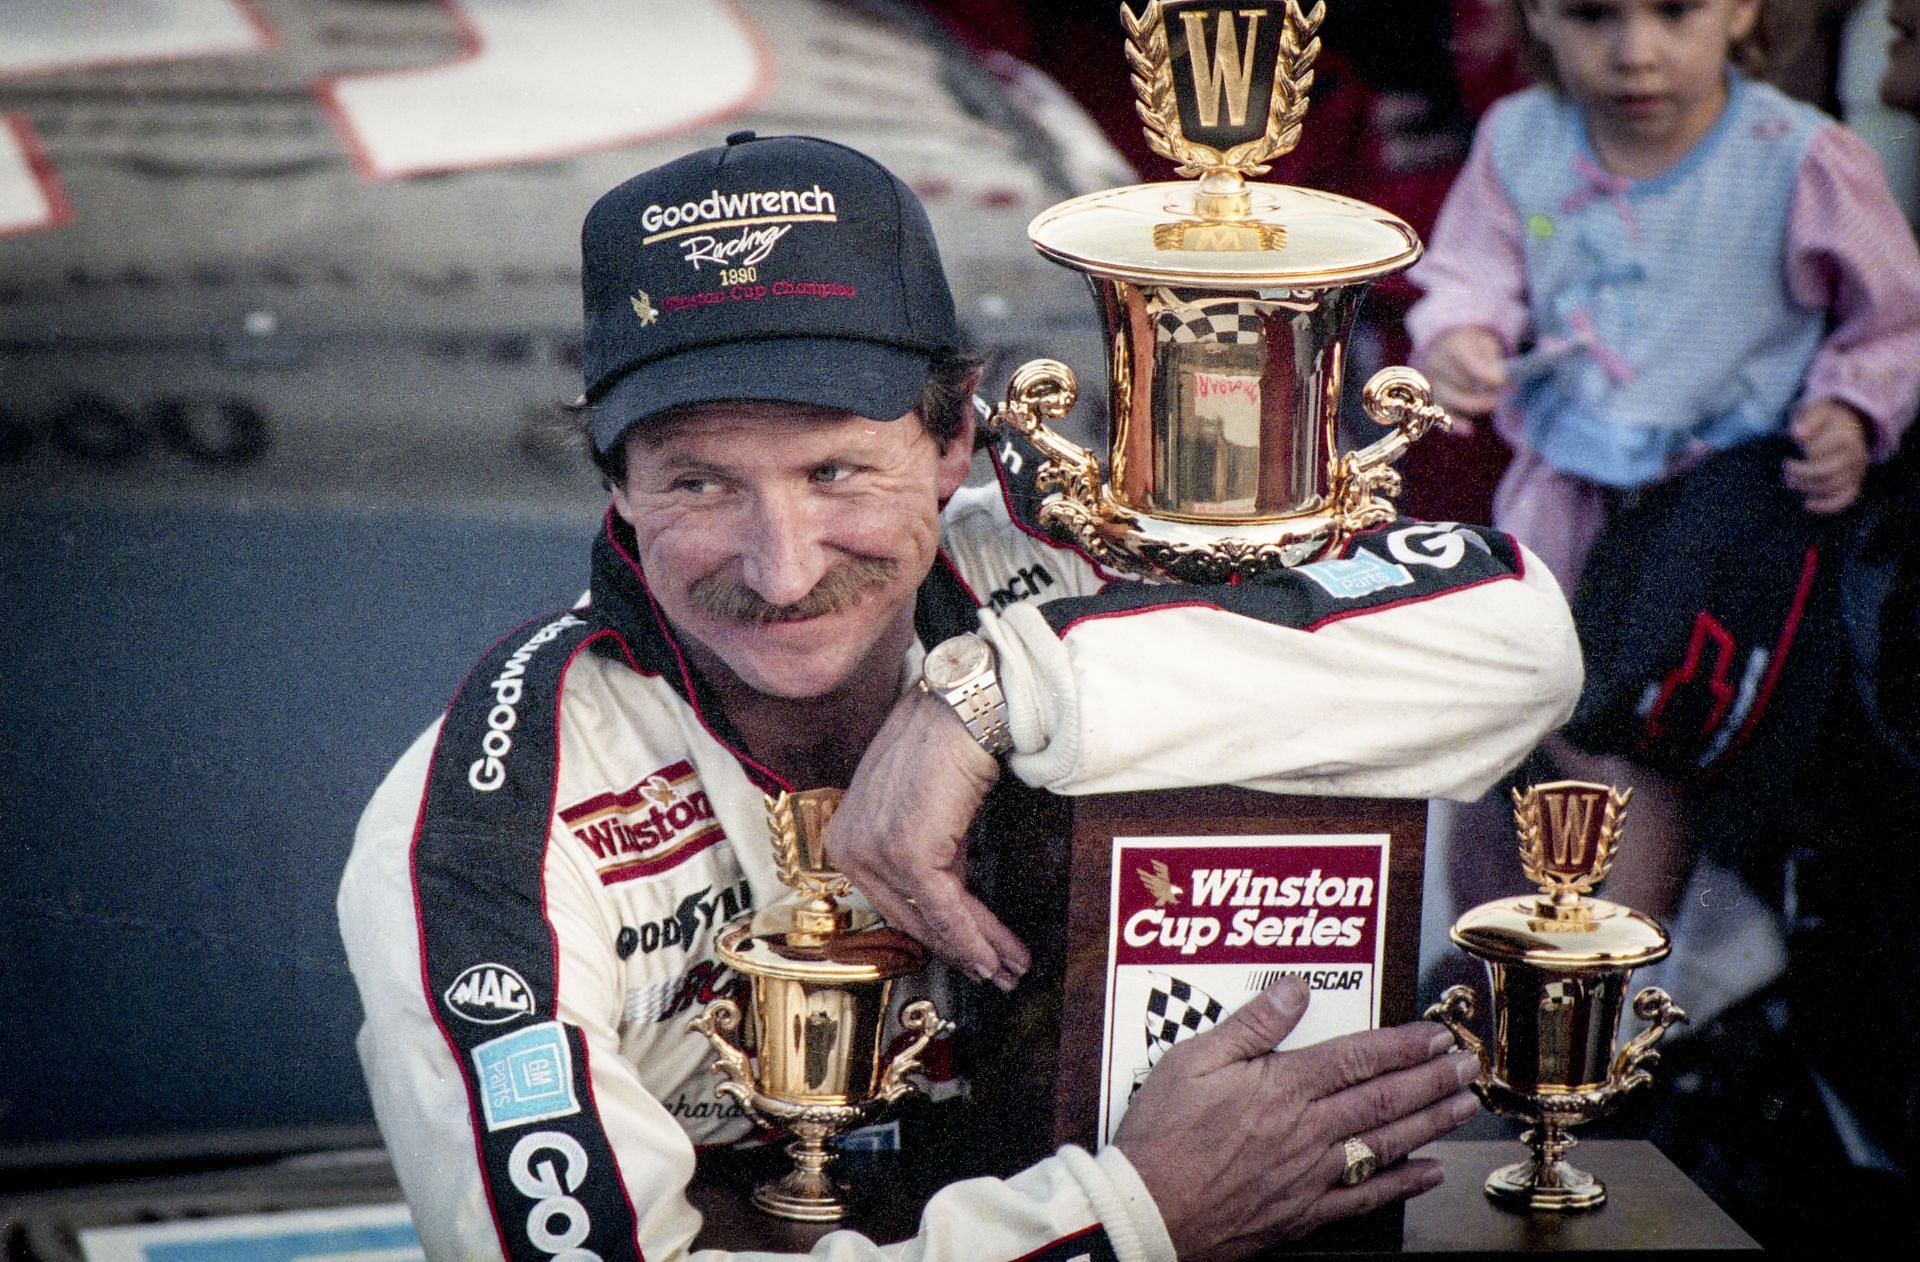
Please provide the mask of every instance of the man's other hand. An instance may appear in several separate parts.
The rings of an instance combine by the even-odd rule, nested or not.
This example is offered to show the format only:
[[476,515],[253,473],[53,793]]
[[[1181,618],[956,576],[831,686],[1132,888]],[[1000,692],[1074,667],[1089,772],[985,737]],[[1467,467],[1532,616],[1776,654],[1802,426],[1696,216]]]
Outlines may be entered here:
[[977,744],[959,717],[941,700],[915,688],[900,699],[863,755],[848,789],[826,830],[827,855],[889,923],[914,937],[940,957],[1005,990],[1012,989],[1031,962],[1024,944],[966,888],[964,879],[967,836],[982,802],[1000,774],[999,762]]
[[[1432,1160],[1406,1161],[1409,1153],[1449,1132],[1473,1115],[1478,1105],[1463,1088],[1477,1074],[1477,1060],[1467,1053],[1449,1054],[1453,1037],[1435,1024],[1418,1023],[1346,1036],[1290,1052],[1272,1050],[1297,1024],[1308,1003],[1308,989],[1297,977],[1280,981],[1215,1028],[1176,1045],[1162,1058],[1129,1107],[1113,1141],[1132,1162],[1159,1208],[1180,1259],[1239,1259],[1274,1241],[1295,1238],[1328,1223],[1424,1192],[1441,1182],[1441,1167]],[[1340,1186],[1348,1137],[1361,1138],[1379,1158],[1379,1173],[1353,1187]]]

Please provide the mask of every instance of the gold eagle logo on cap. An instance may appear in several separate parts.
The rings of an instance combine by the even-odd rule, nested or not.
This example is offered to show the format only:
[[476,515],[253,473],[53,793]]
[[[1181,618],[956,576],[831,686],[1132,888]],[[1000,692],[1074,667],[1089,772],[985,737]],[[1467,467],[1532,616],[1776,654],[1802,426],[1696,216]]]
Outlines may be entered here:
[[658,320],[659,312],[652,304],[650,296],[643,290],[637,290],[630,300],[634,311],[643,326],[651,326]]

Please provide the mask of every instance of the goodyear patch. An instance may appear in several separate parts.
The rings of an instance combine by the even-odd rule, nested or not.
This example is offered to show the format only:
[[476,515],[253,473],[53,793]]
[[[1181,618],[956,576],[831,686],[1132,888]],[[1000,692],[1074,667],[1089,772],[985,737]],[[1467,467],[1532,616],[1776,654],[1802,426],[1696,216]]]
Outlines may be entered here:
[[482,1105],[488,1131],[572,1115],[581,1110],[575,1094],[570,1050],[560,1022],[550,1021],[477,1045],[472,1052],[480,1084]]

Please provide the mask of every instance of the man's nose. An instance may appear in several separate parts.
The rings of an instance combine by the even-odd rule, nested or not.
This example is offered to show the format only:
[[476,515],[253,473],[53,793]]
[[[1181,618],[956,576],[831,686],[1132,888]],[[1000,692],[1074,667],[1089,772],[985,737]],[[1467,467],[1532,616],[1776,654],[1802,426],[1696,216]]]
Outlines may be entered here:
[[744,582],[766,600],[776,605],[789,605],[812,591],[831,565],[831,556],[820,540],[819,506],[806,502],[805,497],[780,490],[757,495],[746,537],[742,541],[742,575]]

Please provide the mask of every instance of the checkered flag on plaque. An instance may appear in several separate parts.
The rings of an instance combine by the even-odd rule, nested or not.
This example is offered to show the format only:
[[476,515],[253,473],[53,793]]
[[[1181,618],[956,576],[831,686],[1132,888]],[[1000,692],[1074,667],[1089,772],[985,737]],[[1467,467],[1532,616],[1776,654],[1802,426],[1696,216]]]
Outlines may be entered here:
[[1154,974],[1154,984],[1148,998],[1144,1030],[1147,1046],[1147,1063],[1150,1068],[1170,1048],[1178,1042],[1218,1024],[1227,1012],[1218,1001],[1184,980]]
[[1226,1014],[1224,1007],[1205,992],[1183,980],[1156,973],[1149,973],[1153,981],[1146,1008],[1144,1030],[1147,1048],[1145,1064],[1136,1071],[1128,1095],[1136,1094],[1162,1055],[1176,1043],[1216,1025]]
[[1240,300],[1210,303],[1203,308],[1185,307],[1163,312],[1155,318],[1156,338],[1161,343],[1189,344],[1260,345],[1264,339],[1264,331],[1256,304]]

